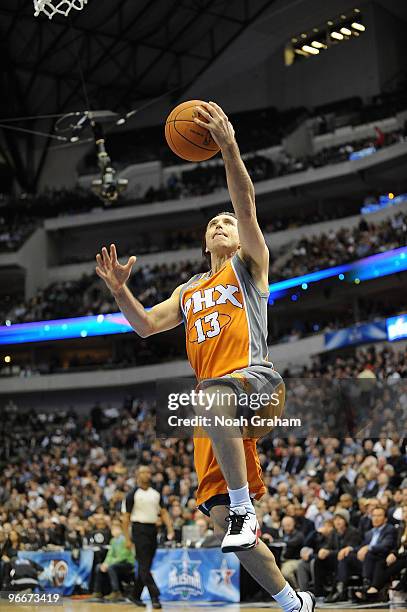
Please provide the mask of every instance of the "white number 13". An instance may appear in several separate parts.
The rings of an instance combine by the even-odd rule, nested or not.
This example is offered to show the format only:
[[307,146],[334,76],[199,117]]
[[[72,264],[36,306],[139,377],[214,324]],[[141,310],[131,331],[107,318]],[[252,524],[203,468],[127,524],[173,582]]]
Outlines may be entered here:
[[[197,330],[197,334],[198,344],[206,340],[206,338],[211,338],[218,335],[220,332],[220,325],[218,319],[218,314],[220,314],[216,311],[207,315],[203,318],[199,319],[195,322],[195,326]],[[203,326],[202,321],[206,323],[210,323],[211,329],[205,333],[203,330]]]

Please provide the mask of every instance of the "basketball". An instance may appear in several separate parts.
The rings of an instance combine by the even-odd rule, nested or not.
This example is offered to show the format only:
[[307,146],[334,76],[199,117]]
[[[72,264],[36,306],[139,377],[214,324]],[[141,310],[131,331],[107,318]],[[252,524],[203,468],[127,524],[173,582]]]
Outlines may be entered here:
[[165,134],[166,140],[169,146],[174,153],[181,158],[188,161],[196,162],[208,160],[219,152],[219,148],[208,130],[198,125],[193,121],[196,116],[203,121],[207,120],[197,112],[196,107],[203,103],[199,100],[191,100],[181,104],[174,108],[167,118],[165,126]]

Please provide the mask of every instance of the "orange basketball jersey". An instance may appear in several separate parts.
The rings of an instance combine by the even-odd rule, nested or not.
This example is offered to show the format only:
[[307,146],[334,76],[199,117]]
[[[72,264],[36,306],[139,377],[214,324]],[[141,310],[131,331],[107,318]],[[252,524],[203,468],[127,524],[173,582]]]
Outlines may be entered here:
[[250,273],[239,256],[235,255],[215,274],[199,274],[191,278],[181,290],[180,300],[186,331],[186,347],[189,360],[199,381],[204,379],[222,376],[235,370],[254,365],[273,366],[267,359],[267,305],[268,293],[261,293],[255,285]]
[[[190,363],[196,374],[198,381],[210,378],[216,378],[253,365],[259,365],[273,367],[267,358],[267,300],[269,294],[260,292],[241,258],[236,254],[215,274],[199,274],[191,278],[181,290],[180,301],[186,332],[186,348]],[[195,465],[199,483],[197,504],[201,504],[214,495],[227,492],[227,486],[213,453],[210,438],[194,438]],[[261,469],[254,439],[244,440],[250,492],[260,498],[266,491],[261,478]]]

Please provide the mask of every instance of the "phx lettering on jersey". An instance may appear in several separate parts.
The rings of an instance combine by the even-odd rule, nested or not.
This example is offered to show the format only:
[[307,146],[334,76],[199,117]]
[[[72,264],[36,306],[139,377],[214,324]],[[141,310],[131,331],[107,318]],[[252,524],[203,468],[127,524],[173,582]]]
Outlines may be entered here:
[[[227,262],[219,272],[212,276],[202,275],[198,279],[194,277],[181,294],[180,303],[184,316],[186,339],[186,347],[190,363],[199,380],[221,376],[229,372],[246,367],[251,363],[250,352],[250,323],[247,311],[247,289],[244,277],[240,278],[235,270],[240,265],[237,254],[234,259]],[[257,308],[258,294],[254,295],[254,308]]]
[[[235,296],[234,294],[239,291],[239,287],[228,284],[226,286],[220,285],[203,290],[199,290],[193,293],[191,297],[185,302],[185,315],[188,316],[188,313],[193,303],[192,312],[195,314],[209,308],[219,305],[229,303],[239,308],[243,308],[243,306]],[[214,296],[217,292],[217,297]]]

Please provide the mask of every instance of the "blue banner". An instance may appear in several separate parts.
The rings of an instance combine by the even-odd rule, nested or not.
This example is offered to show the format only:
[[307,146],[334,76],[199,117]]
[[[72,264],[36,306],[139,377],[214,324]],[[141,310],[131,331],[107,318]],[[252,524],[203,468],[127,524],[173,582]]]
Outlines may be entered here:
[[387,332],[389,341],[394,341],[402,339],[407,338],[407,314],[403,314],[394,317],[388,318],[386,322],[387,324]]
[[373,213],[388,207],[396,206],[403,203],[407,200],[407,194],[401,194],[395,197],[394,194],[388,194],[386,195],[381,195],[378,202],[374,202],[363,206],[360,211],[361,214],[368,214]]
[[331,350],[351,345],[354,345],[366,342],[373,342],[387,340],[386,320],[358,325],[337,331],[325,333],[324,340],[324,345],[326,350]]
[[37,342],[73,338],[85,338],[88,336],[94,336],[115,334],[132,332],[132,328],[121,312],[120,313],[92,315],[65,319],[61,319],[18,324],[0,326],[0,344],[17,344],[31,342]]
[[38,578],[40,584],[47,592],[56,593],[63,595],[72,595],[75,586],[79,586],[85,589],[89,588],[89,580],[91,575],[94,553],[90,550],[81,550],[79,561],[73,561],[71,552],[65,551],[20,551],[17,555],[21,558],[32,560],[40,565],[43,569]]
[[367,147],[363,149],[356,151],[352,152],[349,156],[349,160],[353,161],[354,160],[358,160],[369,156],[376,152],[376,148],[373,146],[369,147]]
[[[219,602],[235,603],[240,601],[240,578],[239,561],[233,553],[223,554],[219,547],[210,549],[158,549],[155,556],[152,571],[155,580],[161,592],[161,600],[166,601]],[[146,588],[143,593],[143,600],[150,600]]]
[[[300,276],[269,284],[270,293],[268,303],[272,306],[275,301],[291,293],[291,299],[295,301],[300,300],[302,293],[310,289],[312,285],[330,279],[359,284],[364,281],[402,272],[407,270],[407,245],[400,248],[369,256],[357,261],[326,269],[316,271]],[[119,312],[110,314],[103,314],[81,317],[17,324],[7,321],[5,326],[0,326],[0,345],[9,345],[33,342],[39,342],[72,338],[84,338],[93,336],[126,333],[131,332],[132,328],[123,315]]]

